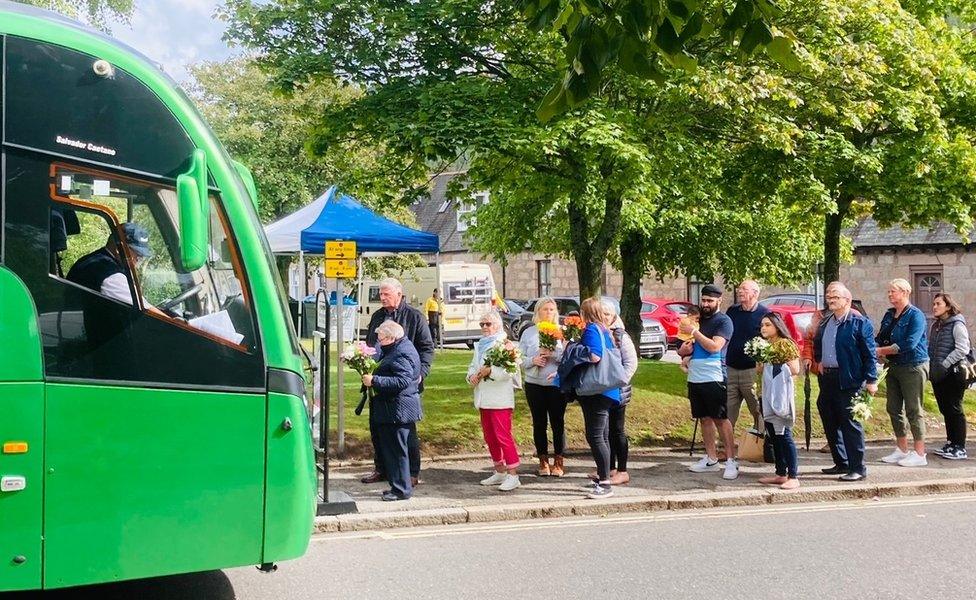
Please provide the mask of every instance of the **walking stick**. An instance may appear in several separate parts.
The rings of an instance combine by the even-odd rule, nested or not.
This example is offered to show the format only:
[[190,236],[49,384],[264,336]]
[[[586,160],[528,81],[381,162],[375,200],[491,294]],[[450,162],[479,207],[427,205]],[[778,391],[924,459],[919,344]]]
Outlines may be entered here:
[[811,404],[810,400],[811,392],[811,386],[809,374],[809,367],[805,371],[804,387],[803,387],[805,400],[804,401],[804,417],[805,433],[806,451],[809,451],[811,436]]
[[691,444],[689,450],[689,456],[693,455],[695,445],[695,441],[697,434],[699,422],[699,419],[695,419],[693,434],[691,441]]

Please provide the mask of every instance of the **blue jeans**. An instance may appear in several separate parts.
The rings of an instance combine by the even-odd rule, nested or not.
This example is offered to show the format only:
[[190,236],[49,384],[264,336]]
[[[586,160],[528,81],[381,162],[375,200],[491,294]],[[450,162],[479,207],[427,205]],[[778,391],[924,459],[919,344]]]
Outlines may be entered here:
[[790,427],[785,428],[782,435],[776,435],[774,427],[770,422],[765,423],[767,434],[773,442],[773,451],[775,463],[775,472],[777,476],[787,476],[790,478],[796,478],[798,473],[798,461],[796,448]]
[[817,403],[824,429],[835,465],[852,473],[867,474],[864,463],[865,441],[863,426],[856,420],[852,418],[850,409],[858,389],[840,389],[837,371],[831,371],[819,376],[820,390]]

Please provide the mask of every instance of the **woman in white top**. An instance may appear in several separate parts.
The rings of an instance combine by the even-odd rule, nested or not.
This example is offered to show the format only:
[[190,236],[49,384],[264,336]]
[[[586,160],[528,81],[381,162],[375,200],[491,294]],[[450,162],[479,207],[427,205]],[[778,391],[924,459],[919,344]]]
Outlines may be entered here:
[[520,486],[517,468],[520,462],[518,450],[513,437],[512,420],[515,405],[514,388],[522,386],[518,373],[511,374],[501,367],[484,365],[485,353],[497,343],[512,344],[506,338],[499,313],[492,310],[482,315],[479,323],[483,335],[475,345],[474,354],[467,373],[468,382],[474,387],[474,406],[480,410],[483,434],[493,462],[495,473],[479,483],[486,486],[498,485],[500,491],[510,491]]
[[[552,375],[556,373],[564,348],[563,342],[558,339],[554,350],[540,348],[538,322],[558,323],[558,309],[555,300],[547,297],[536,300],[532,325],[521,334],[519,343],[522,354],[526,398],[532,415],[534,444],[540,462],[538,472],[540,476],[561,477],[564,473],[565,428],[563,424],[568,400],[555,384]],[[549,464],[548,428],[551,424],[553,438],[553,465]]]

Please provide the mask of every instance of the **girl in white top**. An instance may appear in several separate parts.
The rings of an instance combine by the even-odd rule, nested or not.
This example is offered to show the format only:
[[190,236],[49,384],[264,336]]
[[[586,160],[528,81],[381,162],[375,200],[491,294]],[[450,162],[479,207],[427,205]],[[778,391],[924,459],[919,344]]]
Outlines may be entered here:
[[[545,321],[558,324],[558,309],[555,300],[547,297],[536,300],[533,320],[535,324],[525,330],[521,335],[519,343],[523,358],[522,365],[524,372],[526,398],[531,412],[533,424],[533,437],[539,462],[538,475],[560,477],[564,474],[564,461],[563,456],[565,448],[564,419],[567,403],[566,398],[555,384],[552,376],[556,373],[564,348],[563,342],[558,339],[554,350],[540,348],[538,323]],[[553,464],[549,464],[548,428],[551,424],[553,435]]]
[[[795,392],[794,377],[800,373],[800,363],[798,357],[784,364],[760,364],[756,367],[762,371],[762,412],[767,434],[772,439],[776,470],[775,476],[761,477],[758,482],[768,485],[776,485],[783,489],[790,490],[799,488],[796,444],[793,439],[791,429],[795,421]],[[792,343],[792,338],[780,314],[773,312],[761,318],[761,336],[771,343],[784,339]]]

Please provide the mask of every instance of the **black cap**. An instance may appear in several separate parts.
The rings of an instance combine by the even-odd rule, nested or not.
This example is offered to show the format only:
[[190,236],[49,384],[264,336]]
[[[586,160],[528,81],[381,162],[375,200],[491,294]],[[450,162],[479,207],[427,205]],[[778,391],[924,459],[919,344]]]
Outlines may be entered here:
[[700,296],[705,297],[711,297],[720,298],[723,294],[722,289],[717,286],[713,284],[706,284],[701,290]]

